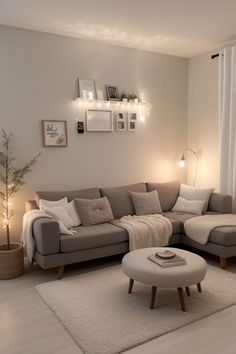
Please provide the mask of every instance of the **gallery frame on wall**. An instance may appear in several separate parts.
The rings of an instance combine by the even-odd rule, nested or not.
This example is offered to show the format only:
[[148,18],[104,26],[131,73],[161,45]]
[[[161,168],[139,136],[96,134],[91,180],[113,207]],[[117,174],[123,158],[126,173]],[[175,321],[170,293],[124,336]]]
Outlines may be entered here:
[[46,147],[64,147],[68,146],[67,127],[67,121],[63,120],[42,120],[42,136],[43,146]]
[[127,113],[125,112],[116,112],[114,113],[116,125],[116,131],[120,131],[119,132],[123,131],[127,131]]
[[120,99],[118,87],[111,85],[106,85],[107,97],[108,100],[111,101],[119,101]]
[[129,112],[128,115],[128,131],[135,131],[137,127],[137,113],[135,112]]
[[113,115],[111,110],[100,110],[88,109],[86,113],[86,130],[89,132],[109,132],[113,131]]
[[79,77],[78,81],[79,89],[79,94],[80,98],[86,99],[90,99],[93,100],[97,98],[97,95],[95,81],[90,79],[80,79]]

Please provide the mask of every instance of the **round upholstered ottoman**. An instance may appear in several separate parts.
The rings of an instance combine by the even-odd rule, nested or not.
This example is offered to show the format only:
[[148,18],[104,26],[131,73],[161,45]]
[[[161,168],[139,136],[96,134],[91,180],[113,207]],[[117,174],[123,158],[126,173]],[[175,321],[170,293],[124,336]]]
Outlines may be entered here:
[[172,267],[164,268],[153,262],[147,258],[149,255],[154,254],[158,251],[163,251],[163,248],[158,248],[146,248],[133,251],[125,255],[122,261],[122,270],[129,278],[129,288],[128,292],[131,293],[134,281],[135,280],[142,283],[150,285],[152,287],[150,308],[153,309],[154,307],[156,292],[157,288],[177,288],[182,310],[185,311],[185,304],[183,290],[185,288],[187,296],[190,296],[190,291],[189,287],[192,285],[197,285],[198,292],[201,292],[201,281],[205,278],[207,268],[205,260],[201,257],[193,253],[184,250],[173,248],[164,248],[174,252],[186,260],[186,264]]

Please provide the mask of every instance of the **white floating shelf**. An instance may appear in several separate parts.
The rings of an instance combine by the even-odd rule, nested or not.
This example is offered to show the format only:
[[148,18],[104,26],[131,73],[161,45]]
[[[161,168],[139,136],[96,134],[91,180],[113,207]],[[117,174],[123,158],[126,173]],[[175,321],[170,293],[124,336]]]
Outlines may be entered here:
[[81,108],[85,108],[104,109],[108,109],[116,111],[135,112],[140,114],[140,116],[147,117],[151,114],[150,113],[152,107],[150,103],[146,102],[133,102],[127,101],[129,102],[121,101],[111,101],[101,100],[87,99],[81,98],[77,97],[79,98],[75,98],[75,100]]

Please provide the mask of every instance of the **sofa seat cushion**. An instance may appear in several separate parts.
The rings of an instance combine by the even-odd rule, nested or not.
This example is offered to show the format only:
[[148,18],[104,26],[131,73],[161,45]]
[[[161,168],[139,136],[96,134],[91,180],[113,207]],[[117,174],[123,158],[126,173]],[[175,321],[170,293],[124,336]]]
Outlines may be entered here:
[[171,222],[173,230],[172,233],[173,235],[181,233],[181,223],[177,220],[168,215],[165,215],[169,213],[164,213],[162,214],[165,218],[166,216]]
[[225,226],[223,227],[219,227],[211,231],[209,238],[209,242],[215,243],[220,245],[229,246],[236,246],[236,227],[234,226]]
[[119,219],[124,216],[127,215],[134,215],[135,212],[131,196],[131,192],[137,192],[142,193],[147,191],[145,183],[138,183],[136,184],[118,187],[105,188],[101,188],[101,194],[104,198],[105,195],[108,199],[115,219]]
[[73,235],[60,235],[60,248],[61,252],[65,253],[70,252],[75,252],[80,250],[87,249],[120,243],[123,242],[128,241],[128,233],[123,229],[109,223],[102,224],[89,226],[83,226],[75,227],[74,229],[77,233]]
[[179,232],[181,233],[185,233],[184,227],[184,223],[189,219],[193,217],[198,217],[198,215],[190,214],[191,213],[174,212],[166,212],[162,215],[170,219],[174,219],[174,220],[179,222]]

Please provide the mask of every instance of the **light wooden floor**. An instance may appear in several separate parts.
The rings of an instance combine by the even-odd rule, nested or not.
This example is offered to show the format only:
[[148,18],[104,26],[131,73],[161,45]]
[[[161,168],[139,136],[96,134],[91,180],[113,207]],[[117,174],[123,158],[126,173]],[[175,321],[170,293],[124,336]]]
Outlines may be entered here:
[[[77,354],[82,353],[71,337],[36,292],[34,288],[36,284],[53,280],[55,279],[55,272],[52,270],[46,272],[41,270],[36,266],[33,270],[28,266],[25,275],[17,279],[6,281],[0,281],[0,354]],[[170,354],[174,353],[189,354],[236,354],[236,305],[206,318],[195,322],[177,330],[135,348],[127,352],[127,354]],[[66,270],[65,276],[87,272],[119,262],[121,258],[116,258],[70,266]],[[228,271],[236,273],[236,258],[229,261]],[[218,266],[216,257],[207,256],[208,263],[214,264]]]

